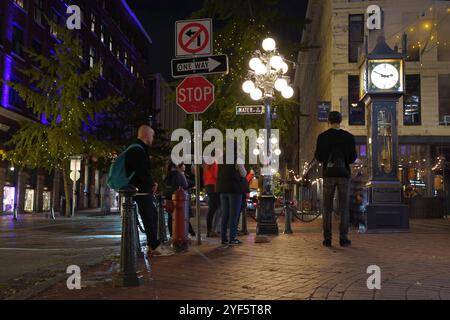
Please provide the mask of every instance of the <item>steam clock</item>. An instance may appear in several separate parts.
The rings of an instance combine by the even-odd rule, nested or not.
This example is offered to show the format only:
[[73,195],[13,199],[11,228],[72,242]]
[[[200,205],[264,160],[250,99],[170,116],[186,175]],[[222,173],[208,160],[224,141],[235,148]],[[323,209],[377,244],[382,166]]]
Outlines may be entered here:
[[361,98],[367,109],[367,122],[368,126],[367,139],[369,166],[369,180],[366,186],[366,196],[367,230],[396,229],[409,229],[409,219],[407,207],[402,201],[402,187],[397,175],[398,163],[398,143],[397,106],[399,98],[404,94],[405,86],[404,62],[405,52],[400,53],[391,49],[385,41],[384,36],[379,36],[375,47],[371,53],[367,53],[367,43],[365,57],[360,69],[361,93]]

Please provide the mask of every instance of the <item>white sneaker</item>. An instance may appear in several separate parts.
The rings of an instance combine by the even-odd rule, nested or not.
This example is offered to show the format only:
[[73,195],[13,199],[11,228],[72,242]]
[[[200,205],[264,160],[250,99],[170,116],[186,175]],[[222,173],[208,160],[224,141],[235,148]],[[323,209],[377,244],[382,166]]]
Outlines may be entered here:
[[151,256],[169,256],[174,255],[174,254],[173,250],[170,249],[163,245],[159,245],[156,249],[152,250],[149,251]]

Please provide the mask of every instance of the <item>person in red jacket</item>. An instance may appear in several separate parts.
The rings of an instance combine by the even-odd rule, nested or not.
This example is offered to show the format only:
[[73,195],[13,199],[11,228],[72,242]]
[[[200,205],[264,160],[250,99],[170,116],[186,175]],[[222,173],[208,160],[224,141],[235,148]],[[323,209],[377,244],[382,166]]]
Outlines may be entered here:
[[214,216],[220,204],[220,198],[219,193],[216,192],[216,188],[218,172],[218,165],[216,160],[211,165],[207,164],[204,165],[203,176],[205,188],[206,193],[208,197],[208,203],[207,226],[207,237],[211,237],[218,236],[217,234],[213,232],[212,227]]

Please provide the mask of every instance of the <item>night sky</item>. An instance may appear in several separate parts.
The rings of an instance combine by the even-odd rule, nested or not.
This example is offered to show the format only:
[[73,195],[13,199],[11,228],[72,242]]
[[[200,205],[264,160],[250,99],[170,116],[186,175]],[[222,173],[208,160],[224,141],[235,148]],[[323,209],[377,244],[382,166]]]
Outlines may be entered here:
[[[128,4],[135,12],[144,27],[148,32],[153,42],[153,50],[151,50],[150,61],[152,62],[150,68],[153,73],[162,73],[167,81],[172,81],[170,64],[171,59],[175,58],[175,21],[180,20],[188,19],[192,13],[202,7],[203,0],[127,0]],[[299,19],[303,19],[305,15],[307,4],[307,0],[280,0],[280,8],[287,13],[298,12]],[[294,34],[288,30],[284,30],[277,25],[278,29],[274,34],[280,39],[288,39],[300,42],[301,38],[301,34]],[[229,1],[241,1],[239,0],[226,0]],[[220,2],[225,0],[216,0]],[[279,24],[282,25],[282,20]]]

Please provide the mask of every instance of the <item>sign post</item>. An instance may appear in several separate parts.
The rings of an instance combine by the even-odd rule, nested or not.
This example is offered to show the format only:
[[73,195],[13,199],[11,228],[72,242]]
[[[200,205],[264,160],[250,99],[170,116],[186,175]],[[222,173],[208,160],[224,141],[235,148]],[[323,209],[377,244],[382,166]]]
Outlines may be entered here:
[[[176,102],[187,114],[194,114],[195,123],[199,122],[199,114],[205,112],[214,101],[214,85],[210,83],[207,79],[202,76],[192,76],[184,79],[177,88],[176,93]],[[196,136],[194,137],[195,151],[195,179],[197,230],[197,243],[201,245],[201,227],[200,204],[199,198],[200,194],[200,165],[202,156],[197,154],[201,151],[201,146],[199,143],[202,137]]]
[[[212,19],[199,19],[194,20],[176,21],[175,26],[175,54],[178,59],[172,59],[172,77],[177,78],[185,78],[179,85],[176,90],[176,103],[188,114],[194,114],[194,126],[198,124],[200,114],[205,112],[214,102],[214,94],[215,90],[214,85],[201,75],[228,74],[229,70],[228,63],[228,57],[225,55],[212,55],[213,51]],[[202,162],[201,129],[193,131],[198,133],[194,136],[195,164],[195,181],[197,228],[197,245],[201,244],[200,187],[200,165]]]

